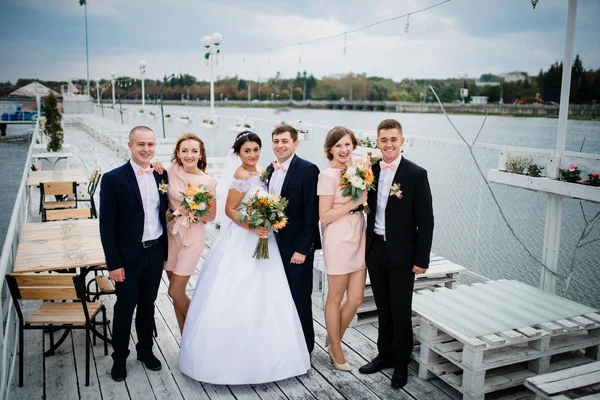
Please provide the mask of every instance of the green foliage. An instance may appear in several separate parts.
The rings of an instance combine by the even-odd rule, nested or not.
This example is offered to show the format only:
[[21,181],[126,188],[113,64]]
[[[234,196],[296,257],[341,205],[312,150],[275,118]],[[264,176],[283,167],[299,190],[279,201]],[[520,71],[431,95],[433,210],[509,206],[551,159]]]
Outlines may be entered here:
[[516,155],[514,156],[508,156],[505,165],[506,170],[511,173],[522,174],[526,168],[530,165],[532,161],[531,157],[528,157]]
[[538,165],[532,164],[527,167],[527,173],[525,173],[529,176],[536,177],[540,177],[543,167],[539,167]]
[[62,117],[58,109],[56,97],[52,93],[46,97],[44,105],[46,117],[46,122],[44,128],[44,133],[50,139],[46,150],[55,152],[61,150],[63,142],[63,131],[61,123]]

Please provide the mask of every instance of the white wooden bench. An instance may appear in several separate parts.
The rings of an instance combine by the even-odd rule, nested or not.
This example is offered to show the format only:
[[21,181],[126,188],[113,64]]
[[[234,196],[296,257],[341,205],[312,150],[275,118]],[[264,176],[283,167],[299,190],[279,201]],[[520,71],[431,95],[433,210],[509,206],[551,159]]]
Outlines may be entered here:
[[458,285],[453,291],[443,287],[433,290],[421,290],[413,298],[413,311],[418,317],[415,330],[420,346],[416,346],[412,356],[419,364],[419,377],[423,379],[438,377],[462,393],[464,400],[483,400],[487,393],[521,385],[529,378],[597,360],[600,356],[600,316],[596,310],[516,281],[500,280],[474,284],[470,286]]
[[551,373],[545,374],[530,378],[525,381],[525,386],[534,392],[539,399],[565,400],[575,398],[583,400],[600,399],[600,361],[591,363],[578,366]]

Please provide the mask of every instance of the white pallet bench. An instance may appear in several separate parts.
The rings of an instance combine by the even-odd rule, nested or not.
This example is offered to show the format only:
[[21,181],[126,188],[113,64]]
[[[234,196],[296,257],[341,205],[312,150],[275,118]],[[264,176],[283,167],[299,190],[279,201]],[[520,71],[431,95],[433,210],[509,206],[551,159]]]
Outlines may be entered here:
[[[426,380],[438,376],[463,394],[463,399],[484,399],[484,394],[524,384],[525,379],[544,373],[600,359],[600,314],[595,310],[518,282],[502,280],[469,286],[459,285],[452,291],[444,287],[416,292],[413,301],[413,310],[419,318],[412,318],[416,337],[420,343],[413,353],[413,357],[419,364],[419,376]],[[576,352],[580,355],[567,361],[555,361]],[[559,316],[554,319],[543,320],[553,316]],[[532,321],[529,325],[522,321]]]
[[[454,288],[457,284],[459,274],[466,272],[466,268],[433,253],[430,253],[430,265],[428,271],[424,274],[415,276],[414,290],[416,291],[428,288],[432,289],[442,287],[450,289]],[[313,303],[323,310],[327,294],[327,277],[324,264],[322,251],[320,250],[315,253],[313,280]],[[367,274],[363,304],[359,308],[357,314],[351,324],[351,326],[374,322],[376,318],[375,312],[377,308],[376,307],[369,278]]]
[[588,400],[600,398],[600,361],[569,368],[561,371],[545,374],[526,379],[525,386],[534,392],[538,398],[544,399],[563,400],[575,398]]

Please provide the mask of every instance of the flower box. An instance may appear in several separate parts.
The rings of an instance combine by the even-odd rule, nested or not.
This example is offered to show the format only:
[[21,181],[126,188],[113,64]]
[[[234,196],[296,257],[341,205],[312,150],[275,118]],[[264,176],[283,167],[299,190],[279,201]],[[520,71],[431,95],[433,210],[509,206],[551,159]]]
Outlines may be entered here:
[[[215,121],[205,119],[197,124],[202,128],[210,129],[213,130],[217,128],[217,123],[216,125]],[[204,121],[208,121],[209,122],[204,122]]]
[[585,185],[578,183],[573,183],[552,179],[545,177],[533,177],[525,175],[521,175],[493,169],[488,171],[488,181],[491,182],[517,187],[529,190],[544,192],[551,194],[600,203],[600,187],[596,187]]
[[191,118],[189,117],[180,117],[177,121],[184,124],[189,124],[191,122]]
[[253,128],[252,124],[250,124],[246,123],[241,125],[235,124],[229,126],[229,130],[237,133],[242,132],[247,130],[251,131],[254,129]]

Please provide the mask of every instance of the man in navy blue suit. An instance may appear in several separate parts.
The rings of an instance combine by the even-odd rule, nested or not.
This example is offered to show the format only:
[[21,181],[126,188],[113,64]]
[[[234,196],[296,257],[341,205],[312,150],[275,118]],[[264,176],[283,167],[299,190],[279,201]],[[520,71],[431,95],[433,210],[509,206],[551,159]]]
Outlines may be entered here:
[[272,147],[278,161],[270,164],[267,168],[269,178],[268,183],[269,191],[288,199],[289,203],[285,213],[288,219],[286,227],[275,234],[293,299],[295,303],[309,352],[314,349],[314,330],[312,316],[312,283],[314,255],[314,251],[321,248],[319,225],[317,186],[319,171],[318,167],[312,163],[299,157],[295,153],[298,143],[298,131],[293,127],[284,123],[275,128],[272,134]]
[[113,328],[113,364],[111,375],[116,382],[126,379],[126,360],[129,354],[129,342],[133,313],[137,306],[137,313],[135,322],[138,340],[136,347],[138,359],[150,370],[161,370],[161,362],[152,354],[154,318],[154,303],[156,299],[163,269],[163,264],[167,257],[167,244],[166,219],[167,199],[166,190],[159,189],[161,183],[167,184],[167,173],[159,174],[149,165],[155,154],[156,136],[150,128],[143,126],[137,126],[130,131],[128,145],[131,151],[131,160],[105,174],[101,182],[100,201],[100,233],[110,279],[114,280],[117,300],[114,307]]

